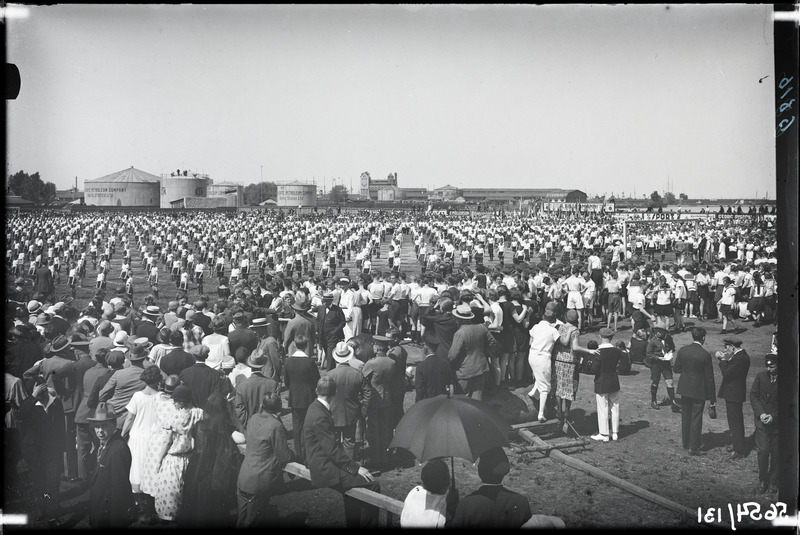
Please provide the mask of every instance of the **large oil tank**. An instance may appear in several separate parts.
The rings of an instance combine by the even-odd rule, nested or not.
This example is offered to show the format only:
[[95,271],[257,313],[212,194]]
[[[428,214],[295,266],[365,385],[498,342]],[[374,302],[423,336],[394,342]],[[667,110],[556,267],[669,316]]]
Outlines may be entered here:
[[95,179],[84,181],[84,199],[86,205],[109,206],[160,207],[159,180],[158,176],[130,167],[130,168]]
[[283,206],[296,207],[300,206],[307,207],[315,207],[317,204],[317,189],[315,184],[311,184],[298,182],[290,182],[292,183],[280,184],[277,185],[277,206]]
[[188,197],[206,197],[208,192],[208,186],[211,181],[208,175],[197,173],[186,172],[184,173],[171,175],[165,174],[161,176],[161,187],[160,204],[161,208],[170,208],[173,201]]
[[243,193],[244,187],[240,184],[232,182],[219,182],[217,183],[209,184],[207,190],[207,197],[225,197],[228,201],[227,206],[238,207],[244,205],[244,197]]

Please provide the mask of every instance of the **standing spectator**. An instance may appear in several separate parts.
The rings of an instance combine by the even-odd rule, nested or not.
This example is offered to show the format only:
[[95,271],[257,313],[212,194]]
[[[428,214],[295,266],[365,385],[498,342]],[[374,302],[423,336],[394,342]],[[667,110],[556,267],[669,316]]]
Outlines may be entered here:
[[670,355],[674,355],[674,342],[665,328],[655,327],[646,348],[645,364],[651,369],[651,409],[660,410],[657,400],[657,393],[660,380],[663,375],[669,397],[662,400],[661,405],[670,405],[674,413],[682,410],[675,400],[675,393],[673,379],[673,373]]
[[244,443],[244,436],[236,430],[224,395],[219,392],[213,392],[203,408],[203,417],[199,422],[194,433],[195,440],[186,474],[183,502],[178,515],[178,527],[205,528],[218,528],[234,527],[229,511],[234,504],[236,442]]
[[131,454],[127,445],[118,432],[116,424],[118,417],[108,403],[100,402],[93,417],[88,419],[98,438],[98,447],[90,495],[90,527],[94,529],[103,528],[107,529],[126,528],[131,524],[131,511],[134,501],[130,482],[127,476],[131,468]]
[[431,299],[431,305],[425,310],[421,310],[420,320],[425,329],[424,338],[424,342],[435,348],[436,355],[441,358],[446,360],[456,331],[460,326],[459,320],[453,316],[454,301],[445,297],[436,298],[434,295]]
[[331,371],[336,366],[332,355],[338,343],[344,340],[344,333],[343,329],[346,322],[344,313],[339,306],[339,302],[340,294],[327,291],[323,295],[323,304],[317,307],[317,330],[319,334],[319,342],[324,358],[324,370]]
[[204,345],[200,345],[193,348],[192,353],[195,359],[195,364],[182,370],[179,375],[183,384],[189,387],[192,398],[192,406],[198,407],[203,406],[213,392],[221,392],[226,395],[231,389],[230,383],[221,371],[216,370],[210,367],[206,364],[206,360],[209,354],[209,348]]
[[611,344],[614,333],[610,328],[602,328],[600,332],[601,343],[598,347],[598,353],[594,358],[592,364],[592,371],[595,375],[595,391],[597,404],[598,434],[590,436],[594,440],[605,442],[609,442],[609,409],[611,418],[611,440],[618,441],[620,394],[620,386],[617,371],[617,367],[621,357],[619,349]]
[[[243,347],[246,349],[247,356],[258,346],[258,335],[247,327],[250,325],[244,312],[238,312],[233,315],[233,329],[227,335],[229,346],[229,355],[236,355],[238,348]],[[217,332],[216,328],[220,325],[219,320],[215,327],[212,323],[212,328]]]
[[387,356],[385,350],[375,344],[373,356],[362,367],[361,372],[369,384],[368,402],[366,406],[367,412],[366,433],[370,448],[370,460],[373,466],[379,469],[385,469],[389,463],[388,447],[392,437],[393,422],[392,418],[393,412],[391,385],[395,370],[395,362]]
[[305,449],[303,443],[303,425],[309,405],[314,401],[314,389],[320,376],[318,367],[305,351],[309,345],[309,341],[304,335],[300,334],[295,337],[292,345],[297,348],[287,359],[285,365],[285,383],[288,388],[288,402],[292,412],[292,419],[294,448],[301,457],[305,457]]
[[449,385],[454,385],[456,381],[454,372],[450,366],[449,361],[439,357],[426,343],[425,348],[425,359],[416,365],[414,380],[415,392],[415,402],[434,397],[447,393]]
[[551,374],[552,352],[555,343],[560,337],[559,331],[554,326],[556,316],[552,309],[546,307],[542,320],[530,329],[531,342],[530,346],[529,361],[535,381],[532,389],[527,395],[535,402],[538,398],[538,420],[542,423],[546,422],[545,411],[548,396],[551,386]]
[[[206,361],[206,364],[214,368],[221,367],[223,363],[230,363],[233,359],[228,335],[228,324],[223,317],[216,316],[211,323],[212,334],[207,335],[202,338],[202,344],[209,347],[209,356]],[[248,346],[243,346],[246,350]]]
[[719,361],[719,365],[722,376],[722,382],[717,396],[726,400],[726,414],[733,443],[727,448],[731,455],[732,460],[743,458],[745,454],[745,444],[743,410],[743,404],[746,398],[746,380],[750,365],[750,358],[747,352],[741,348],[742,342],[738,337],[729,337],[723,339],[725,349],[724,353],[718,351],[716,355]]
[[692,343],[678,350],[674,364],[674,371],[681,374],[678,383],[677,392],[681,397],[682,429],[682,444],[684,449],[689,450],[690,455],[696,456],[704,454],[700,451],[703,413],[706,400],[710,401],[709,413],[713,420],[716,416],[716,393],[712,356],[702,347],[705,341],[706,331],[700,327],[692,327],[691,334],[693,339]]
[[265,396],[270,393],[280,393],[278,382],[272,378],[265,377],[262,371],[269,361],[268,356],[257,348],[247,359],[246,363],[252,370],[250,376],[242,380],[236,385],[234,407],[237,418],[243,429],[247,429],[249,419],[260,412],[260,405]]
[[572,402],[576,399],[579,382],[580,372],[579,366],[582,359],[580,353],[588,354],[589,350],[580,346],[578,340],[580,331],[578,327],[579,319],[578,313],[573,309],[568,309],[565,316],[566,322],[561,324],[558,329],[560,337],[554,346],[555,358],[555,394],[558,400],[558,416],[562,432],[566,434],[568,430],[569,415]]
[[478,324],[471,322],[475,316],[468,304],[463,303],[456,308],[454,315],[462,324],[453,336],[453,342],[448,354],[448,359],[455,372],[460,389],[464,394],[481,401],[484,388],[486,374],[489,370],[488,359],[503,350],[491,334],[485,324]]
[[353,348],[344,342],[339,342],[332,355],[338,366],[329,372],[327,376],[334,380],[337,386],[336,392],[330,407],[337,441],[341,443],[348,457],[355,459],[355,437],[357,420],[366,416],[367,397],[370,391],[365,379],[361,372],[351,367],[348,363],[353,359],[354,353]]
[[348,489],[359,487],[380,493],[380,486],[369,471],[347,456],[341,444],[336,441],[333,421],[330,410],[330,404],[336,393],[336,384],[330,377],[321,377],[316,386],[317,399],[309,406],[304,434],[307,453],[305,457],[310,473],[312,485],[317,488],[329,487],[343,494],[346,524],[348,528],[361,527],[377,527],[378,515],[378,507],[360,501],[345,494]]
[[268,509],[270,497],[283,491],[283,472],[286,465],[295,455],[288,445],[288,433],[280,418],[281,400],[279,393],[270,392],[263,397],[260,411],[248,421],[246,436],[247,447],[244,460],[239,471],[237,486],[238,518],[236,528],[266,527],[271,524]]
[[729,321],[733,327],[734,334],[740,330],[733,319],[734,315],[735,307],[736,288],[729,277],[723,277],[723,288],[721,297],[719,301],[719,310],[723,324],[721,332],[723,334],[727,334],[727,327]]
[[400,518],[401,528],[444,528],[452,520],[458,498],[455,489],[451,487],[447,465],[440,459],[435,459],[426,463],[421,472],[422,483],[411,490],[405,499]]
[[37,376],[31,397],[24,400],[20,408],[20,426],[22,433],[22,446],[23,458],[28,465],[31,476],[31,482],[36,493],[35,501],[40,508],[38,519],[46,519],[52,528],[58,526],[57,518],[62,514],[59,499],[61,474],[63,467],[63,456],[65,449],[65,434],[63,405],[55,391],[48,387],[44,378]]
[[306,340],[306,347],[303,351],[311,358],[313,362],[318,362],[313,358],[316,347],[317,334],[316,331],[316,319],[309,313],[310,309],[310,303],[303,292],[297,292],[291,307],[294,311],[294,315],[287,324],[283,336],[283,347],[286,355],[292,355],[296,349],[296,344],[295,339],[302,335]]
[[766,370],[759,372],[754,380],[751,388],[750,399],[755,419],[755,438],[758,460],[759,486],[757,490],[762,493],[769,491],[773,494],[777,492],[778,448],[778,355],[768,353],[765,357],[765,364]]
[[144,389],[147,385],[139,378],[144,370],[144,363],[147,353],[146,347],[137,345],[132,349],[127,358],[130,363],[129,367],[116,371],[100,392],[99,401],[107,401],[113,410],[118,416],[118,428],[122,428],[127,416],[127,406],[135,393]]
[[[86,373],[96,366],[96,361],[91,358],[88,351],[89,341],[81,334],[76,333],[70,336],[70,340],[76,359],[74,366],[76,388],[73,393],[71,406],[75,409],[71,411],[65,411],[65,418],[73,420],[66,428],[68,440],[67,446],[68,456],[68,467],[73,457],[76,463],[77,479],[87,481],[89,474],[80,452],[76,448],[74,453],[70,453],[78,443],[78,437],[82,434],[77,431],[77,413],[84,399],[89,397],[96,374],[92,374],[89,386],[84,381]],[[72,442],[73,436],[77,441]]]

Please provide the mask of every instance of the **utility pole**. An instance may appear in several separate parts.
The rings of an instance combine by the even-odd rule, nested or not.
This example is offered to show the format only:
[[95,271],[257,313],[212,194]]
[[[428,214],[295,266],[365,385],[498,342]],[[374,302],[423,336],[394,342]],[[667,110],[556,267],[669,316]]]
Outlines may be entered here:
[[260,203],[263,203],[264,199],[263,198],[264,193],[263,176],[263,165],[261,165],[260,168]]

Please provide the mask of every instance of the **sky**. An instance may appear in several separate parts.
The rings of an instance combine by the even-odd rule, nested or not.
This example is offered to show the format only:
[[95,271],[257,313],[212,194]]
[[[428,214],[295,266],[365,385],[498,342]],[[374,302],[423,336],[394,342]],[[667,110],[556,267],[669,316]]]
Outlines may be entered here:
[[158,175],[177,169],[206,173],[216,182],[313,181],[327,190],[336,182],[357,189],[362,171],[379,180],[395,172],[401,187],[569,188],[600,195],[649,196],[652,191],[684,193],[691,198],[775,198],[775,83],[771,5],[494,6],[260,6],[28,5],[26,18],[7,16],[7,61],[18,66],[22,79],[19,97],[7,102],[6,173],[35,172],[61,189],[131,167]]

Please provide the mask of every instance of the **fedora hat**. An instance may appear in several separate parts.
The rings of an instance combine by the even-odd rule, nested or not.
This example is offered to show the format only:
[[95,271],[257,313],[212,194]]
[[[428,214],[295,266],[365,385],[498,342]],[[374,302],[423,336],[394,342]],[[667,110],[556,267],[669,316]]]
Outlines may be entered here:
[[334,360],[338,363],[343,363],[348,361],[354,356],[354,352],[353,347],[342,341],[337,343],[336,348],[333,355]]
[[146,351],[152,348],[153,347],[153,343],[146,337],[138,337],[133,340],[132,347],[141,346],[145,347]]
[[21,277],[19,277],[14,280],[15,285],[24,285],[25,283],[25,279]]
[[51,324],[50,317],[47,313],[42,313],[37,316],[36,322],[36,326],[40,326]]
[[306,311],[310,309],[310,303],[302,292],[296,292],[295,295],[294,301],[291,306],[296,310],[301,311]]
[[460,319],[468,320],[474,318],[474,314],[471,309],[469,305],[465,303],[462,303],[457,306],[453,313],[454,316]]
[[268,320],[265,318],[255,318],[252,322],[250,326],[251,329],[262,328],[268,327],[269,325]]
[[42,307],[42,303],[36,300],[32,300],[27,303],[27,309],[30,314],[35,314],[40,311]]
[[246,365],[252,368],[261,368],[267,364],[268,360],[267,356],[262,349],[258,348],[252,352],[246,360]]
[[149,316],[155,317],[159,316],[161,313],[159,306],[151,305],[147,306],[143,314]]
[[131,361],[137,361],[142,360],[148,356],[147,348],[143,345],[139,345],[135,344],[129,352],[127,358]]
[[92,417],[88,417],[87,420],[93,423],[112,422],[116,422],[118,417],[109,403],[105,402],[99,402]]
[[71,343],[69,339],[65,335],[60,335],[53,340],[50,345],[49,352],[52,353],[57,353],[62,351],[70,347]]
[[87,337],[83,334],[79,333],[73,333],[70,338],[70,342],[71,346],[76,347],[84,347],[89,345],[89,341]]

